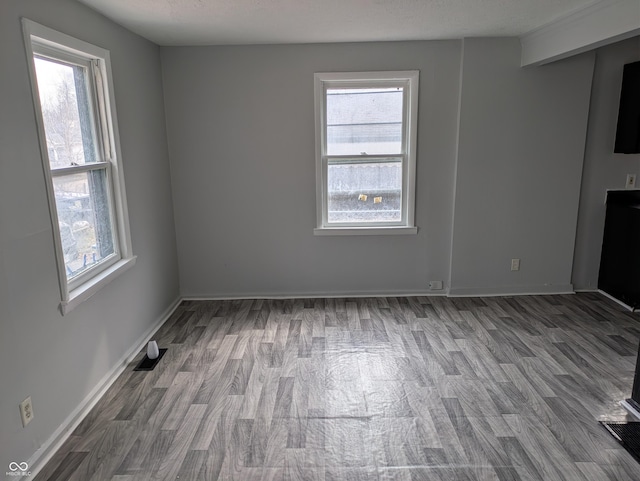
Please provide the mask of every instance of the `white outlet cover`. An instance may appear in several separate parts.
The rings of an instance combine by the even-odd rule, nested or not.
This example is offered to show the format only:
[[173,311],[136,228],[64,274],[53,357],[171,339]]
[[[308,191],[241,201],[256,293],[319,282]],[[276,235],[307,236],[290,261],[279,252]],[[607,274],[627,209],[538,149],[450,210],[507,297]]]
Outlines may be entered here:
[[627,174],[626,179],[625,189],[634,189],[635,187],[636,178],[636,174]]
[[20,411],[23,427],[26,427],[32,420],[34,416],[33,413],[33,409],[32,402],[30,396],[20,403]]

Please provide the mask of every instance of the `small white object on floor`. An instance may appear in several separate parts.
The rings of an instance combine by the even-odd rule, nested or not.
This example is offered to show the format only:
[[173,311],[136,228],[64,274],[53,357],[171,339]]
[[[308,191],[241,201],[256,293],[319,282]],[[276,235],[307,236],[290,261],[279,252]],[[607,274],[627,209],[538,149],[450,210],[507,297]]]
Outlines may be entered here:
[[154,340],[153,340],[148,343],[147,350],[147,357],[150,359],[157,359],[159,355],[159,349],[156,341]]

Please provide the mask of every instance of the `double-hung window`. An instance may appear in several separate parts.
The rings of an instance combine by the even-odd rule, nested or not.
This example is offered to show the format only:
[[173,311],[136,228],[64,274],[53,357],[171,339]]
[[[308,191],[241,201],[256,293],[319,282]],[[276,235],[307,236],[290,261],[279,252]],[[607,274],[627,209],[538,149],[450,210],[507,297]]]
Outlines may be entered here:
[[419,72],[415,71],[379,72],[315,73],[317,217],[316,234],[389,234],[418,232],[414,222],[417,115]]
[[108,51],[24,19],[24,27],[28,53],[32,62],[30,66],[43,163],[52,219],[62,298],[62,309],[64,313],[94,293],[97,289],[127,267],[133,265],[122,172],[119,155]]

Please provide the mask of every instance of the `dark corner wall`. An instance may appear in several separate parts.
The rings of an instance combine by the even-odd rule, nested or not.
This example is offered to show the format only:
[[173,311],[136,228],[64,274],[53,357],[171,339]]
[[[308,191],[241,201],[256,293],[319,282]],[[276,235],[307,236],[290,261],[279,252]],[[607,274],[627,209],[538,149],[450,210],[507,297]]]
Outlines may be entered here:
[[584,164],[574,261],[573,282],[576,289],[592,290],[597,288],[597,284],[605,216],[605,194],[607,189],[624,189],[626,174],[633,173],[640,177],[640,154],[614,154],[614,148],[623,66],[628,63],[640,60],[640,36],[597,49],[589,118],[589,123]]

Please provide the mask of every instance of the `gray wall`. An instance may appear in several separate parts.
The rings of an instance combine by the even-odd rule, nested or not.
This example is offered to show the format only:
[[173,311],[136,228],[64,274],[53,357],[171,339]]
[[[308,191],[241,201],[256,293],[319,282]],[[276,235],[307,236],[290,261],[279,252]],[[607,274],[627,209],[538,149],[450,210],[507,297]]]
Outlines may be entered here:
[[584,165],[574,262],[573,282],[576,289],[592,290],[597,288],[600,257],[603,235],[605,212],[605,195],[607,189],[619,189],[624,188],[627,173],[634,173],[638,176],[636,184],[640,188],[640,154],[629,155],[613,153],[623,68],[624,64],[640,60],[640,37],[635,37],[597,50],[591,101],[591,107]]
[[[236,296],[426,292],[429,279],[448,279],[449,266],[461,41],[274,46],[162,48],[162,62],[180,265],[181,292],[187,296]],[[313,230],[316,224],[313,72],[338,71],[398,70],[420,69],[420,96],[418,130],[416,220],[420,232],[414,236],[314,237]]]
[[[520,69],[517,39],[477,39],[458,41],[315,45],[172,48],[159,49],[72,0],[3,0],[0,6],[0,82],[3,98],[0,120],[0,348],[0,466],[29,459],[135,343],[159,319],[181,292],[187,296],[226,296],[406,293],[427,291],[428,280],[444,280],[454,293],[541,292],[569,289],[593,62],[591,53],[535,69]],[[52,236],[20,22],[21,15],[111,50],[136,266],[65,317],[61,316]],[[315,201],[313,73],[325,71],[420,69],[416,217],[419,233],[414,236],[314,237]],[[592,117],[585,180],[602,175],[591,171],[590,162],[603,162],[596,146],[613,140],[596,140]],[[18,402],[31,395],[36,418],[25,430],[20,425]],[[600,87],[597,70],[594,98],[604,105],[617,87]],[[611,47],[612,65],[624,63],[633,47],[630,43],[621,53]],[[637,172],[638,158],[625,160],[620,172]],[[509,259],[522,258],[521,272],[509,272]],[[576,275],[593,253],[577,254]],[[603,196],[603,184],[595,184],[586,200]],[[578,234],[577,253],[592,233]],[[170,145],[166,151],[165,108]]]
[[[594,55],[588,54],[539,68],[521,70],[518,39],[466,39],[462,56],[462,41],[279,46],[162,48],[162,58],[180,265],[181,289],[185,296],[225,296],[400,293],[428,292],[428,280],[444,280],[455,294],[565,291],[571,289],[571,268]],[[313,82],[314,71],[420,69],[416,215],[419,235],[398,237],[314,237],[315,205]],[[510,273],[510,258],[522,258],[521,272]]]
[[[473,39],[464,41],[460,124],[457,171],[452,264],[452,294],[479,294],[561,292],[571,291],[571,272],[593,64],[593,54],[586,54],[537,68],[519,68],[520,46],[517,39]],[[521,271],[511,272],[511,258],[521,258]]]
[[[4,472],[10,462],[28,461],[116,364],[161,317],[177,298],[179,290],[169,170],[162,96],[159,49],[72,0],[3,0],[0,4],[0,84],[2,99],[0,114],[0,472]],[[134,253],[139,257],[136,266],[112,282],[63,318],[59,312],[60,297],[53,246],[53,240],[21,26],[21,15],[43,24],[110,50],[111,54]],[[31,395],[35,414],[33,421],[23,430],[17,405]]]

